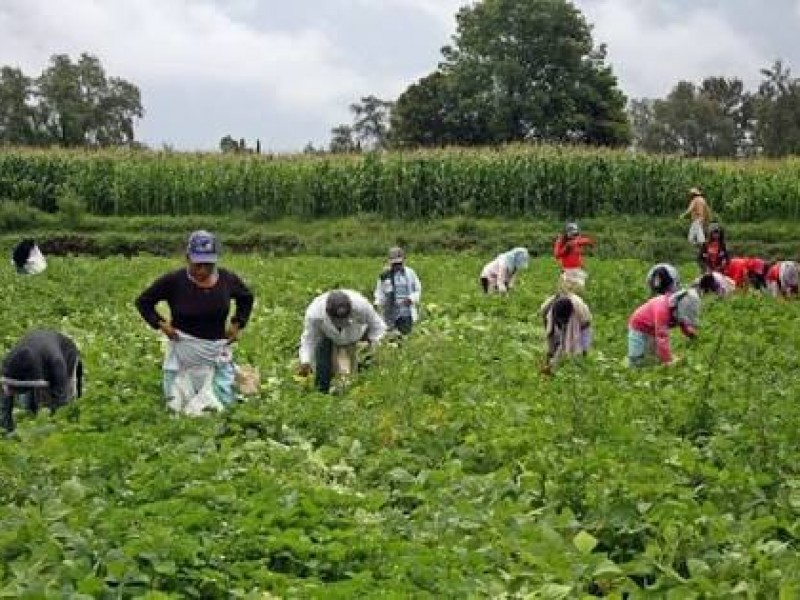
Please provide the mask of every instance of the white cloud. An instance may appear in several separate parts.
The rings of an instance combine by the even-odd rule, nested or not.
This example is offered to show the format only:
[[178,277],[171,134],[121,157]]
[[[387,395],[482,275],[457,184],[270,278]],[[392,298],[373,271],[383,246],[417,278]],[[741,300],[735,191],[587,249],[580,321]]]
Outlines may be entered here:
[[[108,72],[132,80],[141,86],[170,84],[190,86],[197,83],[257,87],[266,96],[287,107],[312,109],[326,107],[332,100],[350,97],[353,90],[364,87],[363,78],[347,66],[338,50],[322,31],[311,28],[294,31],[261,31],[233,18],[229,13],[211,2],[186,0],[149,0],[125,1],[73,0],[66,4],[49,0],[28,0],[0,10],[0,64],[20,64],[26,71],[39,72],[51,54],[88,51],[100,57]],[[234,8],[237,12],[253,10],[253,4],[240,0]]]
[[703,8],[690,9],[682,13],[672,12],[668,20],[654,11],[652,6],[637,0],[578,0],[577,4],[583,9],[589,21],[595,25],[594,36],[596,42],[607,42],[609,54],[608,58],[620,80],[621,86],[631,97],[659,97],[664,95],[680,80],[698,81],[709,75],[737,76],[752,85],[758,78],[759,68],[770,62],[769,57],[761,54],[745,32],[736,30],[722,15]]
[[356,4],[373,8],[378,8],[391,11],[396,8],[405,8],[418,11],[435,19],[447,29],[450,30],[455,30],[455,15],[462,6],[473,3],[469,0],[355,0]]

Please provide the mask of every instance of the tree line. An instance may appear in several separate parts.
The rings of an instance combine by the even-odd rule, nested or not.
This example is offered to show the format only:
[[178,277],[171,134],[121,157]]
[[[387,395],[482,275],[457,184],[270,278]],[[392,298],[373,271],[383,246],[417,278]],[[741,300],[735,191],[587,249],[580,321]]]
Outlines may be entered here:
[[[781,60],[762,70],[762,81],[756,90],[747,90],[741,78],[710,76],[699,82],[679,81],[665,98],[627,99],[606,59],[606,46],[594,44],[589,22],[570,0],[482,0],[462,7],[456,15],[456,31],[450,44],[443,47],[438,66],[391,101],[369,94],[349,106],[353,121],[332,127],[326,149],[307,144],[305,152],[351,153],[366,150],[454,146],[492,146],[510,143],[560,143],[632,148],[643,151],[699,157],[781,156],[800,153],[800,81]],[[135,145],[134,125],[144,114],[138,87],[122,78],[107,76],[98,58],[84,53],[75,61],[59,53],[38,77],[27,76],[18,68],[0,68],[0,145],[62,146],[66,147]],[[251,147],[227,134],[219,143],[221,152],[261,152],[260,139]]]
[[665,98],[625,99],[611,68],[605,63],[606,47],[593,45],[590,27],[581,12],[568,0],[485,0],[459,10],[453,45],[442,48],[443,59],[435,71],[409,86],[394,102],[368,96],[350,107],[355,120],[331,129],[330,152],[351,152],[369,148],[433,147],[452,145],[493,145],[502,143],[539,141],[627,147],[649,152],[676,154],[689,157],[783,156],[800,153],[800,81],[780,59],[761,71],[762,81],[756,91],[748,91],[741,79],[710,75],[701,82],[679,81]]

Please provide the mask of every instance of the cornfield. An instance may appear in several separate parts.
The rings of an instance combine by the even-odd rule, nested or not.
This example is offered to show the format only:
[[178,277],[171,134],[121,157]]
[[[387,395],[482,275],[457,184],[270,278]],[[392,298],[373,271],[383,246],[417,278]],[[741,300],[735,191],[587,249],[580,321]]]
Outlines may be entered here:
[[57,211],[59,198],[66,192],[82,200],[89,212],[100,215],[163,215],[222,214],[234,211],[255,211],[264,219],[292,216],[305,218],[336,217],[368,212],[391,218],[427,218],[444,216],[509,217],[527,216],[589,217],[603,215],[669,215],[686,208],[686,191],[693,186],[701,186],[716,212],[731,220],[800,217],[800,164],[797,160],[722,162],[702,161],[610,151],[554,147],[512,147],[501,149],[464,150],[458,149],[349,156],[321,155],[308,156],[234,155],[111,151],[85,152],[18,150],[0,151],[0,201],[14,201],[48,212]]

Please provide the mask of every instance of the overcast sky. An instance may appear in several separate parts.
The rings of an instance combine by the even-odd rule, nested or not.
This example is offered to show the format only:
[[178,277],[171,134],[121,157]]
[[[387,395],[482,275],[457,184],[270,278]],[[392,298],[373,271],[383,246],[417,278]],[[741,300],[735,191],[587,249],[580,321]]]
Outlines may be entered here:
[[[253,142],[259,137],[265,150],[296,151],[310,142],[326,146],[331,126],[351,122],[348,105],[369,93],[390,100],[438,65],[441,46],[450,42],[459,0],[0,0],[0,65],[20,66],[28,75],[38,75],[52,54],[90,52],[100,58],[108,74],[123,77],[139,86],[147,116],[137,126],[137,138],[156,148],[165,142],[179,149],[215,149],[225,133]],[[698,80],[707,75],[739,76],[752,86],[759,80],[759,70],[781,57],[800,74],[800,0],[575,0],[594,27],[595,43],[607,43],[610,61],[628,97],[663,96],[678,79]]]

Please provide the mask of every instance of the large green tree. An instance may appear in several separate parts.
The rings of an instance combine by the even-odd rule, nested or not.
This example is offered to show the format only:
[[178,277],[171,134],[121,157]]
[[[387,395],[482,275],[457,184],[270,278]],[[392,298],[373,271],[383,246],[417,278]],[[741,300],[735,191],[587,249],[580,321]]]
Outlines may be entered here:
[[0,69],[0,144],[27,145],[35,143],[37,135],[36,113],[32,103],[33,95],[32,81],[19,69],[5,66]]
[[679,82],[664,99],[632,101],[629,111],[637,147],[649,151],[673,153],[689,156],[730,157],[751,153],[752,149],[752,139],[753,97],[745,91],[742,80],[719,77],[708,77],[699,85],[684,81]]
[[26,76],[18,69],[4,66],[0,72],[0,142],[19,144],[55,144],[67,147],[129,145],[134,145],[134,124],[144,113],[138,87],[122,78],[107,76],[98,58],[83,53],[75,63],[68,55],[54,55],[41,75],[35,79]]
[[756,97],[756,122],[755,137],[760,150],[768,156],[781,156],[789,154],[800,154],[800,80],[792,77],[790,69],[778,60],[770,68],[762,70],[763,79]]
[[398,99],[392,115],[392,139],[397,144],[426,145],[453,143],[481,144],[531,140],[573,142],[621,146],[629,141],[629,126],[625,111],[625,99],[610,68],[605,63],[605,47],[594,47],[590,27],[579,10],[569,0],[483,0],[462,8],[457,15],[457,29],[452,45],[442,49],[444,59],[437,71],[408,88]]
[[38,79],[39,106],[49,137],[64,146],[97,145],[101,146],[120,145],[134,142],[134,120],[143,116],[140,93],[135,85],[116,77],[108,78],[98,58],[84,52],[76,63],[66,55],[55,55],[48,66]]

